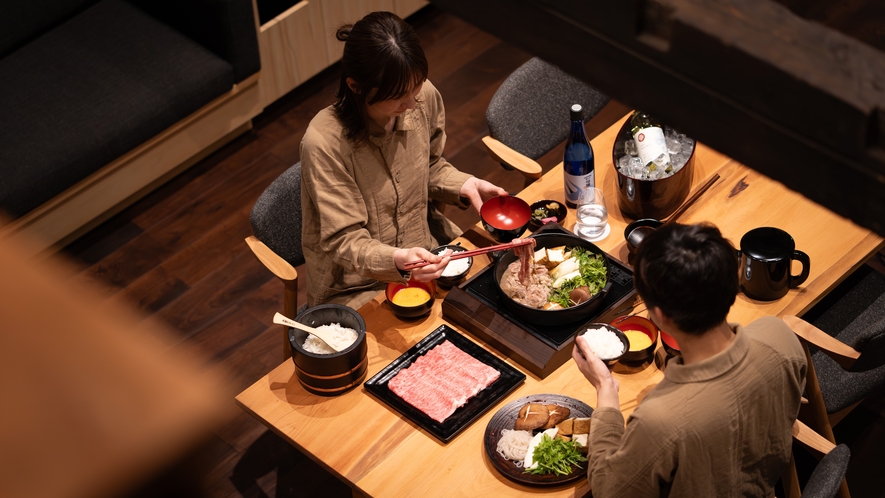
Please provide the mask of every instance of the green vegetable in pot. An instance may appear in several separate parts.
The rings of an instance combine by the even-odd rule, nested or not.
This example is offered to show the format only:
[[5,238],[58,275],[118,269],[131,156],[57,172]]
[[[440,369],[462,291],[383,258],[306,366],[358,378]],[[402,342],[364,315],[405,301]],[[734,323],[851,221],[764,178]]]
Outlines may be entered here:
[[601,291],[605,286],[607,279],[604,257],[581,247],[577,247],[572,250],[572,257],[576,259],[580,271],[580,275],[561,282],[556,283],[560,285],[552,289],[549,298],[549,302],[554,302],[565,308],[572,307],[574,303],[571,297],[571,293],[574,289],[586,287],[586,291],[591,297]]

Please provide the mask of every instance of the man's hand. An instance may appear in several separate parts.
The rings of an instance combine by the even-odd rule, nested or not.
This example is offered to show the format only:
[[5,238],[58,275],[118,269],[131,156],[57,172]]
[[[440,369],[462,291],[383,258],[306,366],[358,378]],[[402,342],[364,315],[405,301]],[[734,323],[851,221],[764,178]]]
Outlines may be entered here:
[[619,408],[619,402],[618,395],[619,385],[617,381],[612,375],[607,365],[593,353],[583,336],[579,335],[576,340],[572,356],[581,372],[597,391],[597,408],[606,407]]
[[505,195],[509,194],[506,190],[484,180],[481,180],[475,177],[470,177],[462,186],[459,193],[461,197],[465,197],[469,199],[476,212],[480,213],[481,207],[484,202],[492,197]]

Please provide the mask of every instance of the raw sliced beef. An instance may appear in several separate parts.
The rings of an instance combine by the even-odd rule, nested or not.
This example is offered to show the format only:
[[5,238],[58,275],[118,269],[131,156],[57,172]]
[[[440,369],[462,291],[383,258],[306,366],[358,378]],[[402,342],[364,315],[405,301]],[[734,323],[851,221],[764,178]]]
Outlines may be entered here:
[[433,419],[441,423],[474,396],[498,379],[500,372],[464,352],[446,340],[416,360],[407,368],[401,370],[388,383],[389,389],[407,402]]

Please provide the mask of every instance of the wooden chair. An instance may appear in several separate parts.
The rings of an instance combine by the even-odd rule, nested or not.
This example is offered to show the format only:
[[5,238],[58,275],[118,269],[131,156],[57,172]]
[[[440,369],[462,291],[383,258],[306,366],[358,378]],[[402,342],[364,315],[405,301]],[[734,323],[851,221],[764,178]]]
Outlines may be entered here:
[[490,101],[486,115],[490,135],[482,139],[491,157],[507,169],[517,169],[525,178],[526,186],[541,177],[542,169],[536,160],[565,140],[569,131],[569,107],[576,103],[583,105],[586,121],[593,117],[609,102],[611,98],[555,66],[536,57],[531,59],[518,68],[504,81]]
[[817,455],[824,455],[817,465],[806,483],[804,491],[800,489],[795,461],[793,455],[781,478],[786,498],[797,498],[803,495],[807,498],[832,498],[837,495],[844,480],[850,457],[850,451],[845,444],[835,445],[803,423],[798,420],[793,424],[792,432],[794,439]]
[[[885,277],[868,266],[863,266],[852,274],[826,298],[805,315],[821,328],[795,316],[787,316],[782,319],[797,335],[804,348],[808,365],[805,394],[808,403],[800,412],[800,416],[816,431],[834,444],[836,440],[832,428],[868,396],[885,389]],[[843,482],[840,497],[849,497],[847,484]]]
[[[298,276],[295,268],[305,262],[301,244],[302,211],[301,206],[301,163],[298,162],[283,173],[269,185],[256,202],[250,214],[250,222],[255,235],[245,238],[246,242],[258,260],[284,283],[284,295],[283,314],[290,318],[294,318],[298,310],[297,284]],[[288,339],[288,328],[283,331],[284,359],[291,356],[291,349]]]

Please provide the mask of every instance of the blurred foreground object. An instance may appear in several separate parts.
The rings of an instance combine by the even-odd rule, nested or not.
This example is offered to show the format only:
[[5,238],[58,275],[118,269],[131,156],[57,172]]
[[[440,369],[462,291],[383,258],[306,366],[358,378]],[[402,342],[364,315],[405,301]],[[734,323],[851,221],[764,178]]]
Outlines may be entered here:
[[169,351],[172,337],[167,330],[120,306],[103,305],[95,291],[63,280],[72,273],[62,260],[28,261],[24,255],[29,253],[20,243],[2,239],[0,248],[0,390],[3,394],[0,425],[0,497],[101,497],[122,495],[139,487],[195,448],[223,423],[221,406],[232,394],[223,392],[221,374],[207,372],[195,358]]

